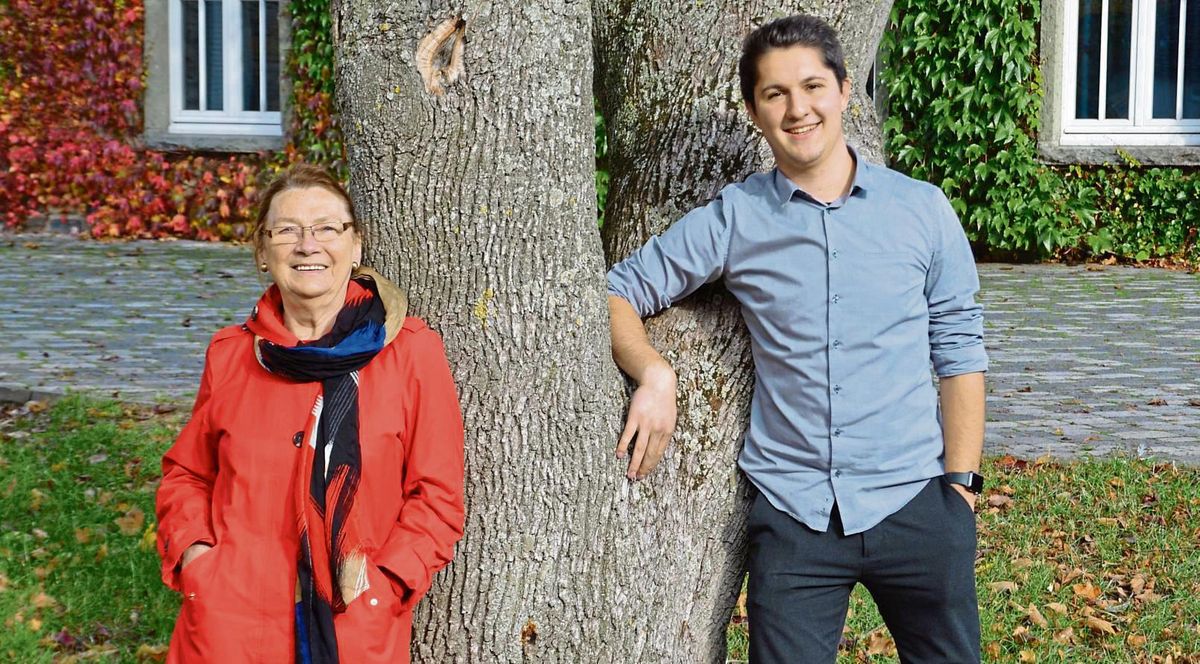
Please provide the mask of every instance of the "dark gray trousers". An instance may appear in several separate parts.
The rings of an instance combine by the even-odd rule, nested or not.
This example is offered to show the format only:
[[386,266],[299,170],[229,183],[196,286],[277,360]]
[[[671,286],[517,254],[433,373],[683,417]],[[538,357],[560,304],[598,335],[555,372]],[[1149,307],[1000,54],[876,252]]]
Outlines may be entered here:
[[903,508],[866,532],[844,536],[836,507],[827,532],[815,532],[773,506],[760,492],[755,499],[748,519],[749,555],[748,620],[751,664],[819,664],[835,662],[852,588],[860,582],[869,590],[895,641],[902,663],[980,663],[980,632],[974,574],[976,544],[975,517],[969,506],[946,481],[936,477]]

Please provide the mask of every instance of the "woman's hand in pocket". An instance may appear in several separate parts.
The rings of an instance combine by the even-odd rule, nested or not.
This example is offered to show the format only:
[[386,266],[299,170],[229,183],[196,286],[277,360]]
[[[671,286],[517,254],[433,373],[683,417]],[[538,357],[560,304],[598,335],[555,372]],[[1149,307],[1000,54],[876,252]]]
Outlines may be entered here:
[[181,558],[181,563],[180,570],[184,569],[193,561],[197,558],[209,552],[213,546],[202,543],[197,543],[188,547],[184,552]]

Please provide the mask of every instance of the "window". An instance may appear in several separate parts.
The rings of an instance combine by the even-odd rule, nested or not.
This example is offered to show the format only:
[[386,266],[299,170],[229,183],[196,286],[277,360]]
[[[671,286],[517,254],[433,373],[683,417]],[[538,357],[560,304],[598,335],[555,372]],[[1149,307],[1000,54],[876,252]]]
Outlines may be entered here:
[[235,135],[248,136],[281,136],[279,0],[168,0],[169,26],[169,134]]
[[1062,100],[1061,144],[1065,146],[1179,146],[1200,145],[1200,0],[1067,0],[1063,17]]

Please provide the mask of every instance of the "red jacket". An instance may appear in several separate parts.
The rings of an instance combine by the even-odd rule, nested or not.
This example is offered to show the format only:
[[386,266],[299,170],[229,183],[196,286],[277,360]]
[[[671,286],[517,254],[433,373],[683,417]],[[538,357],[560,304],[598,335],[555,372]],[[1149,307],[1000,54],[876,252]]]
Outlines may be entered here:
[[[294,660],[294,625],[297,582],[298,532],[293,485],[302,432],[321,384],[293,382],[265,371],[255,358],[252,333],[236,325],[216,333],[208,349],[205,369],[190,421],[163,459],[163,477],[157,496],[158,542],[164,583],[185,596],[171,640],[169,662],[288,662]],[[433,574],[448,563],[463,531],[463,427],[456,394],[440,338],[419,319],[407,318],[397,337],[360,371],[359,413],[362,476],[355,501],[367,546],[369,588],[334,619],[342,662],[409,662],[412,608],[430,586]],[[180,572],[178,566],[184,550],[198,541],[214,545]]]

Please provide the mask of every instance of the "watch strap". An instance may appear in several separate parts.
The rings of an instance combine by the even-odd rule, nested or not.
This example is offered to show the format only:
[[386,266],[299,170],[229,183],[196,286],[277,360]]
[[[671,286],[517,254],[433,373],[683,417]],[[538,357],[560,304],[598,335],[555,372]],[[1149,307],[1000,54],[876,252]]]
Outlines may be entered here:
[[984,486],[984,477],[976,473],[969,470],[964,472],[947,472],[943,475],[947,481],[951,483],[963,486],[969,491],[977,495],[982,493]]

